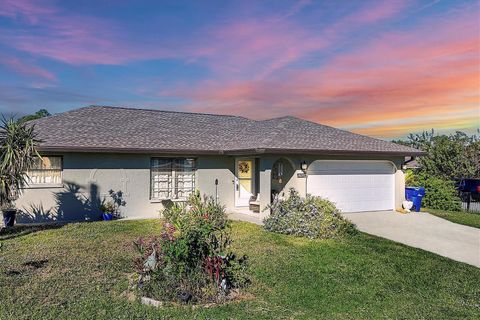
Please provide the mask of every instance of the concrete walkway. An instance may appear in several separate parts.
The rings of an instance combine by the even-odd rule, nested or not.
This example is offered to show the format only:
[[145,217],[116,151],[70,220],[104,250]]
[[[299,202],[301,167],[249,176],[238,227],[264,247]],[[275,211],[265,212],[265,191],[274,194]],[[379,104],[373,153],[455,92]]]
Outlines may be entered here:
[[425,213],[418,213],[402,214],[391,211],[381,211],[377,212],[344,213],[343,216],[356,224],[359,229],[364,232],[428,251],[459,261],[480,267],[480,229],[457,224],[441,218]]
[[241,212],[237,210],[238,211],[233,211],[228,213],[228,216],[230,220],[240,221],[244,221],[252,223],[259,225],[263,225],[263,217],[262,217],[257,213],[253,213]]

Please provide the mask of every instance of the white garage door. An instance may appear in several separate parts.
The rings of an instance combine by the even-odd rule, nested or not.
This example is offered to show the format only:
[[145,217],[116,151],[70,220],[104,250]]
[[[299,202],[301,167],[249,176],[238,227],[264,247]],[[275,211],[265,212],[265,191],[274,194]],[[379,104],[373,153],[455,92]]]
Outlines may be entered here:
[[395,184],[394,173],[395,172],[393,164],[387,161],[365,161],[359,160],[355,161],[339,160],[316,160],[308,168],[307,193],[317,196],[320,196],[336,203],[337,207],[344,212],[376,211],[383,210],[394,210],[394,188]]

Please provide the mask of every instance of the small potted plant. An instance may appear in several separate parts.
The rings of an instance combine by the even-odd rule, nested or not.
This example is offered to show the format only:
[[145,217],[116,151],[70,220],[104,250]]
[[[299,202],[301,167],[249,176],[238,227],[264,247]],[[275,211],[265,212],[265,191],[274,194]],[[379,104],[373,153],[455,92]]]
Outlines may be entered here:
[[102,219],[106,221],[112,220],[113,218],[121,216],[120,215],[120,207],[124,206],[127,204],[126,203],[123,199],[123,195],[122,191],[118,191],[116,192],[112,190],[109,190],[109,195],[111,199],[112,200],[108,200],[108,201],[104,198],[100,206],[100,210],[102,211]]
[[13,226],[15,222],[16,216],[17,211],[13,203],[9,203],[9,204],[4,205],[1,211],[2,211],[3,217],[3,222],[5,227],[11,227]]
[[102,218],[104,221],[108,221],[113,219],[115,211],[116,210],[115,205],[113,202],[114,201],[105,201],[101,203],[100,209],[102,212]]

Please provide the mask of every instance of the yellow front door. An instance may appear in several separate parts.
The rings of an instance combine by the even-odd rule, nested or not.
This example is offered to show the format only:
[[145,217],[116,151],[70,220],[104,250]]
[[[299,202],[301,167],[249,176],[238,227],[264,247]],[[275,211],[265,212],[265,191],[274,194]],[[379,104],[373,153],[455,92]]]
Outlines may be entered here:
[[248,206],[250,198],[254,193],[255,168],[255,164],[253,159],[236,159],[236,177],[235,190],[236,197],[235,206]]

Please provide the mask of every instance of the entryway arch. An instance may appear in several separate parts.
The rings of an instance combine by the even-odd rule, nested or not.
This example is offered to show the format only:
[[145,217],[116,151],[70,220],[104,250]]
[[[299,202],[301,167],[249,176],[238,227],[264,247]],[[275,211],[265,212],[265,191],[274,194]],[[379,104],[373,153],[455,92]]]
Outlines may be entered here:
[[285,197],[288,193],[289,183],[294,175],[295,173],[295,167],[293,162],[289,158],[282,157],[275,161],[272,167],[271,176],[271,185],[272,199],[275,195],[279,195],[281,197]]

